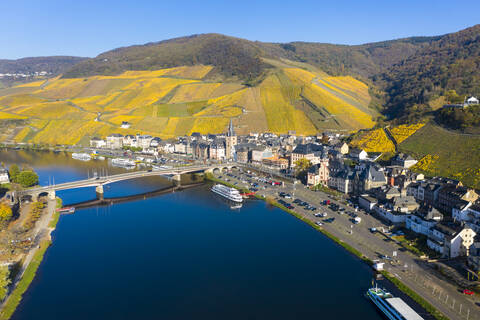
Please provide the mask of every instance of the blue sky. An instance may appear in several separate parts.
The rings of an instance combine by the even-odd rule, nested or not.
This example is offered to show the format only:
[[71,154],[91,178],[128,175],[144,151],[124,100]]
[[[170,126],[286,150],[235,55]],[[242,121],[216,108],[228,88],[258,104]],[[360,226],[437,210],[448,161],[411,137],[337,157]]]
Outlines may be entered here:
[[457,31],[480,22],[475,19],[480,11],[480,1],[426,1],[418,0],[388,1],[345,1],[341,0],[317,1],[298,0],[294,1],[238,1],[180,0],[133,1],[87,0],[80,1],[68,0],[1,0],[0,5],[0,58],[12,59],[29,56],[58,55],[95,56],[100,53],[117,47],[143,43],[198,33],[214,32],[254,40],[277,42],[304,41],[349,44],[357,44],[420,35],[438,35]]

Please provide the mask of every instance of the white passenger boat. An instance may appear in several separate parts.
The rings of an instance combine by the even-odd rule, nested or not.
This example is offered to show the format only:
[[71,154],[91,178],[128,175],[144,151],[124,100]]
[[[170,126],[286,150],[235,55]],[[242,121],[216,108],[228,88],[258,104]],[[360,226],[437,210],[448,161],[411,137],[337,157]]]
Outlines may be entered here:
[[401,299],[402,298],[395,297],[384,289],[381,289],[376,286],[369,289],[366,294],[370,299],[385,315],[388,319],[393,320],[422,320],[424,319]]
[[77,160],[86,161],[90,161],[92,157],[91,156],[90,154],[84,153],[72,153],[72,158]]
[[227,199],[235,202],[239,203],[243,202],[243,199],[238,190],[219,184],[215,184],[211,189],[211,191],[222,196]]
[[136,165],[135,161],[129,159],[121,158],[113,158],[111,162],[114,166],[126,168],[134,168]]

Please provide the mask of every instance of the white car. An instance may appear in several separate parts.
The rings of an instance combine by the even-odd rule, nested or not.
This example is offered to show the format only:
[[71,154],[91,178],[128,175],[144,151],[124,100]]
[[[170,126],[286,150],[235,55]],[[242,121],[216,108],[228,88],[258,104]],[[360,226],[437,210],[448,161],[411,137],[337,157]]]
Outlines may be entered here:
[[318,226],[323,226],[323,223],[319,221],[318,221],[314,223]]

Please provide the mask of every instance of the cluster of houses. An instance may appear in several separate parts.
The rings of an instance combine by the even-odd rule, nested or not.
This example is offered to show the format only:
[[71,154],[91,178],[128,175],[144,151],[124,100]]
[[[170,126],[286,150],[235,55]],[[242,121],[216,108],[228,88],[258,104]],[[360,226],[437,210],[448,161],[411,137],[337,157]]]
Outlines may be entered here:
[[37,70],[37,72],[25,73],[0,73],[0,79],[7,78],[14,78],[12,79],[21,78],[25,78],[42,76],[46,76],[50,74],[52,74],[46,71],[42,71],[38,72]]
[[339,134],[327,133],[317,136],[298,136],[293,133],[279,135],[268,133],[251,133],[247,135],[237,136],[231,122],[225,134],[212,134],[204,135],[197,133],[171,140],[166,140],[146,135],[128,135],[112,134],[104,140],[95,138],[90,141],[92,147],[118,149],[124,147],[137,147],[148,153],[180,154],[203,160],[233,161],[258,165],[286,174],[293,174],[299,159],[309,160],[310,165],[305,176],[305,183],[310,186],[322,185],[336,190],[357,199],[360,206],[391,224],[404,227],[419,235],[425,236],[428,247],[447,258],[467,256],[471,267],[476,270],[480,270],[480,241],[475,235],[480,233],[480,205],[477,192],[452,179],[438,178],[427,179],[421,174],[413,172],[409,168],[418,162],[407,154],[397,154],[387,166],[381,166],[376,161],[381,154],[368,153],[363,150],[349,147]]
[[465,98],[463,103],[455,104],[447,104],[442,107],[447,108],[453,108],[451,107],[458,108],[466,108],[473,105],[479,105],[480,103],[479,99],[473,96],[469,97],[471,98]]

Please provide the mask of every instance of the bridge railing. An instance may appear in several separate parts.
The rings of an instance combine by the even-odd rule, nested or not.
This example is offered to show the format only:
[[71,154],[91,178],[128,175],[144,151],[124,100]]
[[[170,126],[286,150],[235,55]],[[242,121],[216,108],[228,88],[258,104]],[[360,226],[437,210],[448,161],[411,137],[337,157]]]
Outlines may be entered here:
[[53,189],[65,189],[78,187],[82,187],[86,185],[90,186],[93,183],[100,184],[104,184],[110,181],[119,181],[123,180],[127,178],[132,178],[145,176],[149,176],[174,174],[178,174],[182,173],[208,169],[217,167],[221,167],[222,165],[206,165],[202,166],[185,166],[174,168],[150,171],[142,170],[144,171],[137,171],[129,172],[106,176],[97,177],[74,181],[51,185],[47,186],[43,186],[25,190],[18,192],[21,194],[28,194],[41,192],[45,191],[49,191]]

